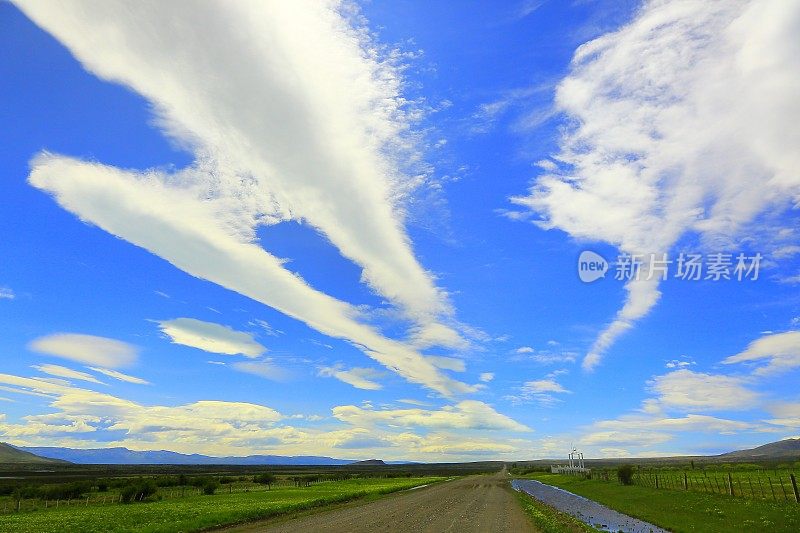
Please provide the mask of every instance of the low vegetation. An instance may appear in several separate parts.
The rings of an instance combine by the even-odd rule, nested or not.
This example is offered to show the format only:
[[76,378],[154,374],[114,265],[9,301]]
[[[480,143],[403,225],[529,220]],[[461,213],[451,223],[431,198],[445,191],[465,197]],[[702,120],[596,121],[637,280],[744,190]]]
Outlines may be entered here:
[[609,482],[595,474],[591,480],[582,477],[535,472],[523,476],[559,487],[598,502],[618,511],[676,532],[699,532],[716,533],[720,531],[761,531],[794,533],[800,530],[800,504],[739,498],[721,494],[696,492],[683,490],[667,490],[637,485],[624,485],[616,480]]
[[[186,479],[200,486],[187,494],[183,486],[158,485],[157,481],[166,482],[165,478],[155,479],[112,480],[112,484],[128,481],[119,491],[99,500],[80,499],[69,504],[63,502],[57,507],[39,502],[34,510],[7,513],[0,516],[0,531],[14,531],[19,533],[57,531],[116,532],[150,532],[191,531],[223,525],[266,518],[360,498],[371,497],[434,482],[443,479],[439,477],[424,477],[360,478],[335,481],[325,480],[284,483],[269,490],[264,484],[256,484],[251,475],[248,480],[227,482],[228,491],[220,490],[219,477],[201,476],[196,479]],[[119,497],[128,504],[119,503]],[[184,497],[175,496],[183,491]]]
[[530,518],[537,530],[543,533],[576,533],[597,532],[598,530],[565,513],[561,512],[556,509],[541,502],[521,491],[516,491],[517,497],[525,512]]

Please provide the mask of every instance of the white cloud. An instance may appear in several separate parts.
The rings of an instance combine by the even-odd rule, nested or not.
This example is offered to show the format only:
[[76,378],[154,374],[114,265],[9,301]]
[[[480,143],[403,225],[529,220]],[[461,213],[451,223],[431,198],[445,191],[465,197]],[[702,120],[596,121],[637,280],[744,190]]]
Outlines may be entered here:
[[531,431],[529,428],[498,412],[488,405],[482,402],[473,400],[465,400],[453,406],[446,406],[438,410],[413,409],[379,410],[365,409],[352,405],[335,407],[332,411],[334,417],[344,422],[360,427],[367,427],[375,425],[383,425],[402,428],[419,427],[442,429],[471,429],[525,431]]
[[792,428],[800,428],[800,403],[779,403],[769,407],[769,410],[775,418],[768,420],[769,423],[777,425],[786,426]]
[[400,71],[381,56],[380,44],[373,42],[365,28],[353,26],[359,19],[344,17],[335,5],[311,1],[280,3],[168,5],[140,3],[134,8],[123,2],[103,1],[45,9],[34,2],[18,2],[29,17],[65,44],[87,69],[101,77],[127,85],[156,104],[159,124],[167,133],[192,146],[200,157],[212,158],[222,172],[215,177],[226,202],[247,191],[263,197],[228,205],[237,225],[250,224],[263,215],[305,220],[324,233],[346,256],[362,266],[364,279],[376,290],[406,307],[412,315],[432,317],[447,307],[429,275],[417,264],[402,228],[401,213],[392,205],[414,182],[401,174],[399,157],[411,148],[410,121],[401,92]]
[[151,252],[191,275],[217,283],[272,307],[325,334],[354,342],[369,356],[409,380],[448,395],[475,389],[441,374],[412,347],[387,339],[359,320],[359,309],[315,290],[254,241],[258,226],[296,219],[321,231],[342,254],[362,267],[362,279],[420,324],[449,320],[452,311],[446,297],[415,259],[403,225],[402,200],[416,183],[401,172],[403,153],[415,159],[410,122],[403,108],[398,70],[382,59],[377,44],[330,5],[313,1],[270,4],[135,4],[106,1],[83,5],[63,4],[45,9],[35,2],[20,2],[22,11],[67,46],[86,68],[104,79],[123,83],[151,100],[163,130],[197,155],[193,166],[171,174],[158,170],[135,172],[44,153],[32,161],[31,184],[53,195],[60,205],[78,217]]
[[133,345],[114,339],[90,335],[63,333],[58,333],[38,338],[28,344],[29,349],[36,352],[63,358],[85,364],[113,368],[129,366],[135,362],[138,356],[138,349]]
[[257,326],[261,328],[267,335],[272,336],[278,336],[284,333],[283,332],[272,327],[267,321],[259,319],[252,319],[248,324],[253,326]]
[[565,393],[569,392],[553,379],[543,379],[541,380],[535,380],[526,382],[523,386],[523,392],[526,392],[534,394],[541,393]]
[[760,395],[746,387],[746,383],[743,379],[736,377],[695,372],[686,369],[682,369],[653,378],[649,383],[649,389],[657,395],[657,402],[663,407],[691,410],[710,410],[751,409],[757,406]]
[[[19,423],[10,423],[0,415],[0,434],[2,440],[24,445],[50,445],[55,438],[61,445],[77,447],[124,446],[132,449],[153,450],[169,449],[185,453],[202,453],[214,455],[244,455],[254,453],[269,453],[283,455],[330,455],[360,459],[367,457],[429,461],[462,460],[468,457],[494,458],[507,457],[525,448],[527,441],[505,435],[486,437],[474,433],[485,429],[503,431],[524,431],[528,429],[479,402],[466,402],[436,410],[413,409],[375,412],[371,407],[342,406],[333,410],[344,420],[333,420],[313,415],[285,415],[270,407],[253,403],[201,400],[179,405],[144,405],[118,397],[47,380],[0,374],[0,383],[13,394],[35,393],[50,400],[49,413],[25,416]],[[100,432],[111,431],[119,437],[112,441],[99,438]],[[304,427],[293,427],[289,422],[301,419]],[[426,434],[415,433],[415,428],[422,428]],[[321,420],[325,422],[317,427],[313,423]]]
[[287,377],[287,372],[268,361],[241,361],[230,364],[229,366],[238,371],[258,376],[267,379],[275,381],[284,381]]
[[376,370],[368,368],[353,368],[346,370],[339,367],[324,367],[319,369],[319,375],[325,377],[332,377],[350,385],[358,389],[369,390],[378,390],[382,389],[382,385],[374,380],[383,374]]
[[756,425],[746,422],[719,418],[707,415],[689,414],[685,416],[672,418],[668,417],[625,416],[618,419],[601,421],[592,425],[590,431],[580,438],[580,443],[587,445],[600,445],[645,447],[663,443],[673,439],[675,433],[690,432],[700,432],[727,435],[754,429]]
[[672,369],[675,368],[686,368],[690,366],[696,365],[695,361],[675,359],[669,361],[665,364],[666,368]]
[[[567,118],[571,127],[561,139],[560,152],[554,157],[561,169],[538,177],[529,194],[511,201],[542,216],[541,226],[561,229],[577,239],[608,242],[629,253],[667,253],[686,233],[697,233],[706,244],[732,241],[763,212],[778,213],[798,201],[800,193],[800,121],[800,101],[795,97],[800,91],[800,57],[795,37],[800,29],[800,2],[781,0],[718,2],[670,2],[654,0],[644,4],[630,24],[581,46],[574,56],[570,73],[558,86],[555,105]],[[659,299],[658,281],[629,281],[625,305],[597,339],[582,363],[587,370],[596,366],[617,337],[648,313]]]
[[495,375],[494,373],[490,372],[484,372],[486,373],[481,373],[479,377],[480,381],[486,383],[490,382],[494,379]]
[[514,351],[518,354],[523,354],[534,353],[535,351],[532,347],[528,346],[523,346],[518,348]]
[[800,366],[800,331],[791,331],[782,333],[767,335],[749,344],[747,349],[738,354],[726,358],[723,363],[727,364],[742,363],[767,363],[755,370],[755,374],[762,375],[784,372]]
[[438,368],[460,372],[465,372],[465,363],[463,359],[443,356],[427,356],[426,359]]
[[157,321],[162,332],[170,337],[173,343],[200,349],[207,352],[231,355],[239,354],[253,358],[258,357],[266,351],[265,347],[254,340],[251,334],[234,330],[229,327],[214,323],[202,321],[190,318],[179,318],[171,320]]
[[12,289],[8,287],[4,287],[0,286],[0,300],[5,299],[12,300],[16,298],[16,294],[15,293]]
[[105,368],[97,367],[88,367],[92,370],[118,380],[130,383],[137,384],[141,384],[146,385],[151,383],[143,379],[127,374],[114,370]]
[[562,401],[554,395],[572,393],[554,379],[560,375],[565,374],[567,370],[559,370],[549,374],[542,379],[527,381],[519,389],[519,393],[503,397],[514,404],[534,402],[544,407],[551,407]]
[[100,384],[105,384],[93,376],[87,373],[74,370],[59,365],[47,364],[43,364],[41,365],[32,365],[32,368],[49,375],[69,379],[75,379]]
[[425,407],[430,407],[430,404],[427,403],[419,400],[413,399],[399,399],[398,402],[410,405]]

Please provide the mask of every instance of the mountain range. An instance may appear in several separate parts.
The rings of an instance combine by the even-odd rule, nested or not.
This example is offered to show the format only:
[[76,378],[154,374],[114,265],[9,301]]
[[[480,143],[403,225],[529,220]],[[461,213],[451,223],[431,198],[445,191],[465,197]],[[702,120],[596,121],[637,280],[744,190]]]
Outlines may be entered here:
[[[129,465],[144,464],[175,465],[313,465],[317,466],[354,465],[405,464],[405,462],[394,461],[385,463],[376,459],[358,461],[339,459],[323,456],[297,456],[259,455],[218,457],[198,454],[184,454],[165,450],[157,451],[135,451],[123,447],[82,449],[59,447],[16,447],[0,442],[0,463],[48,463],[69,462],[79,464],[125,464]],[[800,458],[800,438],[793,438],[770,443],[750,449],[740,450],[707,457],[705,459],[740,460],[751,460],[796,459]]]
[[13,463],[23,463],[28,464],[35,463],[50,464],[64,462],[59,460],[36,455],[35,454],[12,446],[4,443],[0,443],[0,463],[6,464]]
[[19,447],[18,449],[44,458],[57,459],[78,464],[146,464],[199,465],[207,464],[222,465],[346,465],[354,461],[320,456],[295,456],[261,455],[218,457],[196,454],[184,454],[165,450],[157,451],[136,451],[121,447],[108,448],[80,449],[57,447]]
[[716,457],[730,459],[781,459],[800,458],[800,438],[792,438],[770,443],[750,449],[735,451],[722,454]]

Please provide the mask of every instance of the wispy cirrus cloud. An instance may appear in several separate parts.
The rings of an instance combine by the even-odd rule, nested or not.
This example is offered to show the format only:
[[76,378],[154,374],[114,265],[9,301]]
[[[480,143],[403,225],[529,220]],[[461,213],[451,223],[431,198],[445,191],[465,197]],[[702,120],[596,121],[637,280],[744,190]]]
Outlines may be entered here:
[[235,370],[253,375],[274,381],[284,381],[288,376],[288,372],[269,361],[240,361],[232,363],[229,366]]
[[88,367],[92,370],[96,372],[107,376],[120,381],[136,384],[149,385],[150,383],[143,379],[124,373],[114,370],[105,368],[97,367]]
[[43,364],[41,365],[32,365],[32,368],[49,375],[62,378],[80,380],[100,384],[105,384],[90,374],[67,368],[59,365],[47,364]]
[[[630,23],[581,46],[574,55],[569,75],[557,86],[555,104],[569,125],[548,170],[535,181],[528,194],[511,199],[517,206],[541,216],[541,227],[563,230],[576,239],[607,242],[629,253],[666,253],[686,234],[697,234],[706,244],[733,241],[766,210],[780,212],[800,200],[800,157],[796,148],[800,142],[800,105],[795,95],[800,91],[800,58],[795,43],[800,21],[800,2],[783,0],[682,3],[653,0],[645,3]],[[633,280],[626,284],[626,301],[612,322],[598,336],[582,363],[586,370],[594,368],[618,337],[652,309],[660,297],[658,280]]]
[[362,280],[420,326],[423,341],[464,345],[450,325],[452,310],[447,298],[416,259],[404,228],[402,201],[420,180],[403,171],[419,159],[398,71],[356,17],[345,16],[345,9],[333,4],[310,2],[264,4],[196,3],[190,7],[182,4],[103,2],[49,6],[22,1],[17,4],[33,20],[67,46],[90,72],[133,89],[152,102],[162,131],[193,151],[197,162],[182,171],[130,171],[45,153],[32,160],[31,184],[53,195],[60,205],[78,217],[151,252],[192,275],[216,283],[275,308],[325,334],[354,342],[369,356],[408,379],[448,395],[474,388],[446,377],[413,348],[391,340],[359,321],[358,308],[315,290],[255,241],[258,227],[293,219],[312,226],[362,269]]
[[332,377],[350,385],[358,389],[369,390],[378,390],[382,389],[382,385],[375,379],[381,377],[382,373],[374,369],[357,367],[349,369],[345,369],[340,365],[332,367],[324,367],[320,368],[318,374],[324,377]]
[[365,427],[386,425],[412,428],[416,426],[439,429],[473,429],[506,430],[522,432],[532,431],[531,429],[496,411],[490,405],[474,400],[464,400],[453,406],[446,406],[437,410],[417,408],[409,409],[381,410],[366,409],[352,405],[335,407],[332,411],[334,417],[340,420],[359,427]]

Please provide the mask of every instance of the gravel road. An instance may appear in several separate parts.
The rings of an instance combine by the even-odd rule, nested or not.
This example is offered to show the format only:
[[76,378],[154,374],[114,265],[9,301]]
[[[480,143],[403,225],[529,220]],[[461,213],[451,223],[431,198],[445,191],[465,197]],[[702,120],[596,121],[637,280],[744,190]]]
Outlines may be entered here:
[[517,490],[522,490],[537,499],[547,504],[573,516],[601,530],[608,531],[630,533],[669,533],[668,531],[651,524],[618,512],[594,501],[553,486],[533,480],[512,480],[512,487]]
[[377,501],[317,513],[279,522],[269,521],[252,523],[224,530],[228,532],[323,532],[330,533],[385,532],[448,532],[469,533],[473,532],[520,533],[534,530],[514,495],[509,489],[507,476],[504,472],[490,475],[472,476],[390,495]]

